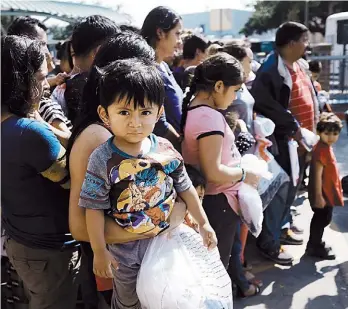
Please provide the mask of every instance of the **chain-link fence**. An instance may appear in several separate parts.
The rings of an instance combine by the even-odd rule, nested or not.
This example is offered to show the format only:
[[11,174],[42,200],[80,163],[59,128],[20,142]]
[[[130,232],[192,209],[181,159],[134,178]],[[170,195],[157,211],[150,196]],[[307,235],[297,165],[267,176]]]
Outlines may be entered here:
[[344,56],[314,56],[310,57],[310,60],[317,60],[321,62],[323,67],[321,75],[319,79],[323,89],[329,92],[330,96],[330,103],[335,104],[348,103],[348,55]]

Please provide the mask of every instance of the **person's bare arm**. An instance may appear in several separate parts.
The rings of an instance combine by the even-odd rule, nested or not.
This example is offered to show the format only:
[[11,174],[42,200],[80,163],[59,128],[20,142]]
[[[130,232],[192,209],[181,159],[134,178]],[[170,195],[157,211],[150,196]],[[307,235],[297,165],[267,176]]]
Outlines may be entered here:
[[[199,139],[199,157],[200,165],[206,178],[208,182],[212,182],[218,184],[237,183],[242,177],[242,169],[238,167],[229,167],[221,164],[221,157],[223,138],[221,135],[212,135]],[[259,178],[258,176],[249,171],[248,171],[245,178],[244,182],[250,184],[254,186],[258,184]]]
[[[71,187],[69,209],[69,224],[71,233],[76,240],[89,242],[89,238],[86,223],[86,214],[84,209],[78,205],[81,189],[87,169],[88,161],[90,155],[96,148],[109,139],[111,135],[108,130],[98,125],[91,125],[81,133],[75,142],[71,150],[69,166],[70,167]],[[124,243],[145,238],[145,236],[134,234],[126,231],[118,225],[110,218],[106,217],[105,220],[105,239],[108,244],[117,243]]]
[[322,182],[323,168],[324,168],[320,161],[316,161],[314,165],[314,168],[312,172],[314,173],[314,183],[315,196],[314,194],[315,205],[313,205],[317,208],[324,208],[326,205],[325,199],[324,199],[322,191]]
[[41,116],[38,111],[35,111],[32,115],[31,117],[36,120],[46,124],[50,129],[56,136],[64,148],[67,148],[69,139],[71,135],[70,131],[65,124],[65,123],[60,120],[57,119],[52,122],[52,124],[50,124],[44,120]]
[[[71,135],[71,133],[70,131],[62,121],[56,120],[51,124],[47,124],[58,139],[60,141],[61,145],[67,148],[69,139]],[[64,130],[67,129],[68,131]]]

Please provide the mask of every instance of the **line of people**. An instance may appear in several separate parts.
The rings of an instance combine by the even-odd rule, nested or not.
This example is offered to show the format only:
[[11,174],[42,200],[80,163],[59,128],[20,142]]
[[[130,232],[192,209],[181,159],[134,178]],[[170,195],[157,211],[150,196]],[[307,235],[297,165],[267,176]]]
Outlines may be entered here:
[[[308,29],[303,25],[290,21],[280,26],[276,35],[276,49],[256,72],[252,71],[253,53],[247,45],[236,42],[210,47],[204,39],[194,35],[181,37],[183,26],[181,17],[169,8],[157,7],[148,14],[141,29],[117,25],[106,17],[94,15],[77,22],[70,40],[62,46],[61,68],[71,71],[62,72],[50,83],[46,78],[51,60],[47,47],[46,27],[31,17],[21,17],[14,21],[2,41],[2,111],[1,115],[2,141],[2,223],[6,235],[5,248],[11,263],[24,284],[31,308],[75,308],[79,284],[85,308],[98,308],[99,290],[112,308],[142,308],[136,293],[136,280],[145,252],[153,237],[170,231],[184,221],[199,231],[207,248],[212,249],[217,245],[221,259],[240,297],[254,296],[261,292],[262,282],[253,275],[243,255],[249,228],[241,219],[238,191],[243,182],[257,188],[261,177],[254,171],[240,166],[242,155],[254,154],[261,137],[255,134],[254,125],[256,113],[272,120],[275,125],[270,151],[284,177],[270,186],[264,204],[264,218],[257,245],[263,255],[279,264],[290,265],[294,258],[282,248],[282,244],[298,245],[304,243],[300,235],[303,231],[292,220],[291,209],[306,168],[310,163],[309,194],[314,214],[311,224],[311,237],[306,249],[309,255],[329,259],[335,258],[333,252],[322,240],[324,229],[331,221],[333,206],[343,205],[342,191],[337,166],[331,145],[336,142],[342,127],[341,121],[332,113],[320,113],[316,92],[308,74],[308,63],[302,58],[308,45]],[[299,179],[294,186],[288,142],[293,139],[298,141]],[[318,133],[321,139],[312,152],[303,147],[303,129]],[[171,61],[179,45],[183,48],[183,61],[171,71]]]

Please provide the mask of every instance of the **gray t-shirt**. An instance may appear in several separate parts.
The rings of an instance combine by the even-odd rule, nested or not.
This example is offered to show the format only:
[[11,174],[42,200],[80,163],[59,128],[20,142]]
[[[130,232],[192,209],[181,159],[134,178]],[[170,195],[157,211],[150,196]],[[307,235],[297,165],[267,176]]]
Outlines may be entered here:
[[144,233],[155,229],[159,232],[170,226],[167,220],[173,208],[176,197],[176,192],[183,192],[189,189],[192,184],[186,172],[182,157],[174,148],[170,142],[165,139],[150,135],[152,146],[150,152],[145,155],[136,157],[131,156],[118,149],[113,143],[113,138],[100,146],[90,155],[87,171],[80,195],[79,206],[86,208],[105,210],[106,215],[110,216],[121,226],[129,232],[136,233]]

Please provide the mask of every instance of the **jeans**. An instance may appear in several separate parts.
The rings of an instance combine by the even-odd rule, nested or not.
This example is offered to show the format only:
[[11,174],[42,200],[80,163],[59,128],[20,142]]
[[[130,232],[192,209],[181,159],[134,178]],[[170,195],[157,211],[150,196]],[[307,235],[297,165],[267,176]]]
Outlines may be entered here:
[[242,291],[243,292],[247,291],[249,288],[249,283],[245,276],[243,269],[242,263],[241,262],[240,255],[242,248],[242,244],[240,238],[240,233],[241,221],[237,226],[234,242],[232,249],[231,256],[229,264],[228,273],[229,273],[232,280]]
[[324,231],[325,227],[329,225],[332,219],[333,210],[333,206],[326,206],[323,208],[312,208],[314,214],[311,221],[310,228],[310,235],[309,239],[308,246],[313,247],[318,246],[321,244]]
[[288,214],[288,209],[290,209],[286,203],[289,189],[289,186],[292,186],[288,181],[281,186],[276,194],[264,212],[264,217],[262,225],[262,230],[257,240],[257,246],[262,250],[268,252],[273,252],[279,250],[280,246],[280,237],[282,225],[286,218]]
[[[283,226],[288,223],[293,223],[293,219],[291,213],[291,207],[293,204],[296,198],[297,193],[299,188],[302,183],[303,178],[305,170],[306,166],[307,167],[306,163],[306,159],[307,153],[303,155],[299,156],[299,168],[300,166],[299,177],[298,182],[296,186],[293,186],[292,179],[291,180],[291,184],[290,182],[289,187],[288,194],[286,203],[287,205],[287,213],[282,223],[282,227]],[[291,179],[291,175],[290,173],[290,177]]]

